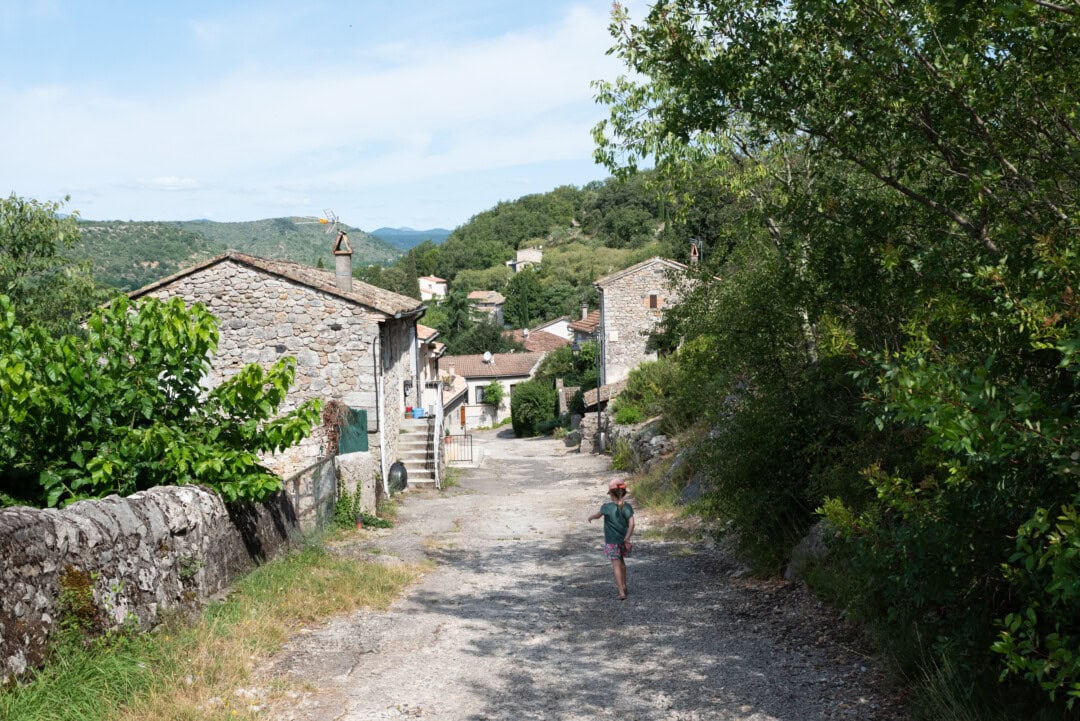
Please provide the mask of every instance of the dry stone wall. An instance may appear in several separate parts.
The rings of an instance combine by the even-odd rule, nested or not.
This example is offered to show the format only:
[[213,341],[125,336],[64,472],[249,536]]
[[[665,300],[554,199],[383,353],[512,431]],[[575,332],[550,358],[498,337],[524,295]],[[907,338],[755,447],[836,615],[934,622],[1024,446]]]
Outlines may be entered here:
[[79,502],[61,510],[22,508],[0,509],[0,681],[8,681],[42,662],[47,642],[59,623],[61,593],[73,585],[88,584],[101,624],[108,628],[131,622],[147,630],[168,611],[194,608],[298,537],[298,520],[289,497],[281,492],[264,504],[234,504],[227,507],[218,495],[200,487],[159,487],[127,497]]

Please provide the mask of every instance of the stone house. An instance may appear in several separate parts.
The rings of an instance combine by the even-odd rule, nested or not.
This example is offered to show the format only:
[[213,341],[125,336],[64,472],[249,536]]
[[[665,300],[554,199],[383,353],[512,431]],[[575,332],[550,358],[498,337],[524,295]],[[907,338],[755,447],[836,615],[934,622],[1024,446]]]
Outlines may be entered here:
[[422,300],[442,300],[448,294],[448,281],[444,279],[434,276],[423,276],[418,278],[420,294]]
[[[372,479],[377,472],[385,482],[389,466],[399,457],[399,435],[403,426],[405,406],[420,403],[420,362],[417,320],[427,309],[420,301],[351,279],[351,251],[337,253],[337,275],[289,261],[264,259],[234,252],[225,253],[130,293],[130,297],[182,297],[188,304],[202,303],[219,319],[219,345],[208,381],[213,386],[236,374],[245,364],[256,362],[269,366],[286,354],[296,357],[296,379],[284,406],[286,411],[311,398],[340,401],[350,408],[366,412],[367,428],[353,428],[356,437],[367,442],[367,451],[351,454],[352,472],[357,478]],[[301,444],[264,460],[267,466],[288,481],[324,464],[325,433],[321,427]]]
[[603,358],[601,376],[603,384],[613,384],[626,378],[631,370],[644,361],[657,359],[657,352],[648,348],[649,338],[662,319],[664,310],[680,302],[683,294],[679,280],[687,271],[686,265],[668,259],[654,257],[594,282],[600,296],[599,327]]
[[474,315],[487,315],[493,318],[498,325],[504,325],[503,307],[506,300],[502,294],[496,291],[484,290],[479,290],[468,293],[468,301]]
[[[440,372],[447,387],[457,389],[444,407],[447,428],[469,430],[484,426],[493,426],[510,417],[510,401],[516,385],[530,379],[546,354],[542,352],[526,352],[522,353],[446,356],[440,360]],[[484,388],[493,381],[498,381],[503,389],[503,399],[497,408],[484,399]]]
[[535,266],[539,267],[542,263],[543,254],[542,247],[536,248],[523,248],[517,250],[515,259],[504,262],[514,273],[518,273],[529,267]]

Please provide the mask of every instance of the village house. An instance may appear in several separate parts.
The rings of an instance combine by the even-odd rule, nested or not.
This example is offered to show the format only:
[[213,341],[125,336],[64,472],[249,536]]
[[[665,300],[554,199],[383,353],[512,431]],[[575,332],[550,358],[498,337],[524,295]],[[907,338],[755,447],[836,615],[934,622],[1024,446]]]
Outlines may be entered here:
[[539,267],[542,263],[543,251],[542,253],[542,246],[537,248],[523,248],[517,250],[515,259],[504,262],[514,273],[518,273],[529,267]]
[[[359,463],[358,476],[387,479],[388,468],[399,456],[399,436],[405,420],[404,407],[421,403],[421,364],[417,320],[427,309],[420,301],[354,280],[351,274],[351,250],[336,252],[338,266],[335,274],[288,261],[270,260],[233,252],[223,254],[130,293],[131,297],[183,298],[188,304],[203,303],[219,320],[219,343],[208,381],[213,386],[236,374],[245,364],[256,362],[269,366],[287,354],[296,357],[296,379],[282,410],[290,410],[309,398],[340,402],[351,409],[349,435],[355,439],[353,463]],[[325,456],[323,428],[297,446],[263,460],[269,468],[287,480],[321,466]]]
[[[648,347],[650,337],[662,319],[664,310],[680,302],[683,293],[677,278],[685,274],[688,266],[668,259],[655,257],[598,280],[595,284],[600,296],[599,323],[599,335],[602,345],[602,359],[601,378],[603,384],[612,384],[625,379],[631,370],[644,361],[657,359],[657,352]],[[586,325],[583,321],[570,326],[576,331]]]
[[488,315],[500,326],[504,325],[503,307],[506,299],[502,294],[496,291],[484,290],[479,290],[468,293],[468,302],[474,314],[478,316]]
[[[546,353],[521,353],[445,356],[440,361],[440,371],[445,387],[449,389],[445,395],[444,409],[447,428],[457,430],[469,430],[480,427],[494,426],[510,417],[511,398],[516,384],[530,380]],[[503,388],[503,399],[497,408],[484,398],[484,387],[496,380]]]
[[448,294],[448,281],[444,279],[434,276],[423,276],[418,278],[420,294],[422,300],[442,300]]
[[567,338],[542,330],[519,329],[503,332],[504,336],[517,343],[521,344],[526,351],[535,352],[550,352],[571,344]]
[[560,316],[562,317],[547,321],[536,326],[531,331],[536,332],[543,331],[564,338],[568,341],[572,341],[574,338],[573,332],[570,328],[571,321],[568,316]]

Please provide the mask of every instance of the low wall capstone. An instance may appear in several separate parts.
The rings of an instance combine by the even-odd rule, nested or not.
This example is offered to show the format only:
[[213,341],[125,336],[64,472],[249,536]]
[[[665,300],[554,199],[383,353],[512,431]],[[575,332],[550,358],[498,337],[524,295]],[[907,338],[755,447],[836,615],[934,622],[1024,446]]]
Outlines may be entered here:
[[112,496],[101,500],[77,502],[61,510],[19,507],[0,510],[0,682],[7,682],[43,661],[48,640],[59,622],[61,593],[72,578],[88,580],[95,606],[105,627],[116,627],[129,622],[148,630],[168,611],[192,609],[299,537],[299,524],[292,501],[284,492],[261,504],[225,504],[217,494],[198,486],[158,487],[123,498]]

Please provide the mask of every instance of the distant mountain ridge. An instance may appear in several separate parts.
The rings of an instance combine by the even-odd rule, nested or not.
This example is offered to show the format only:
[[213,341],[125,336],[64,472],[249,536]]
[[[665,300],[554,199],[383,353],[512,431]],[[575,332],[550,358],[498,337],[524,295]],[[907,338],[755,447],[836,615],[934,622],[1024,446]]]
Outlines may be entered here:
[[453,231],[441,228],[425,230],[417,230],[406,227],[393,228],[384,227],[371,231],[372,235],[402,251],[406,251],[422,243],[426,240],[430,240],[435,244],[440,246]]
[[[287,217],[245,222],[224,223],[206,220],[182,221],[78,221],[84,241],[71,252],[72,257],[91,262],[98,281],[123,290],[132,290],[172,274],[201,261],[231,250],[267,258],[292,260],[314,266],[321,260],[324,267],[331,270],[335,267],[332,252],[333,235],[325,233],[327,227],[296,217]],[[356,228],[341,226],[347,232],[354,252],[353,261],[356,267],[390,264],[403,254],[398,248]]]

